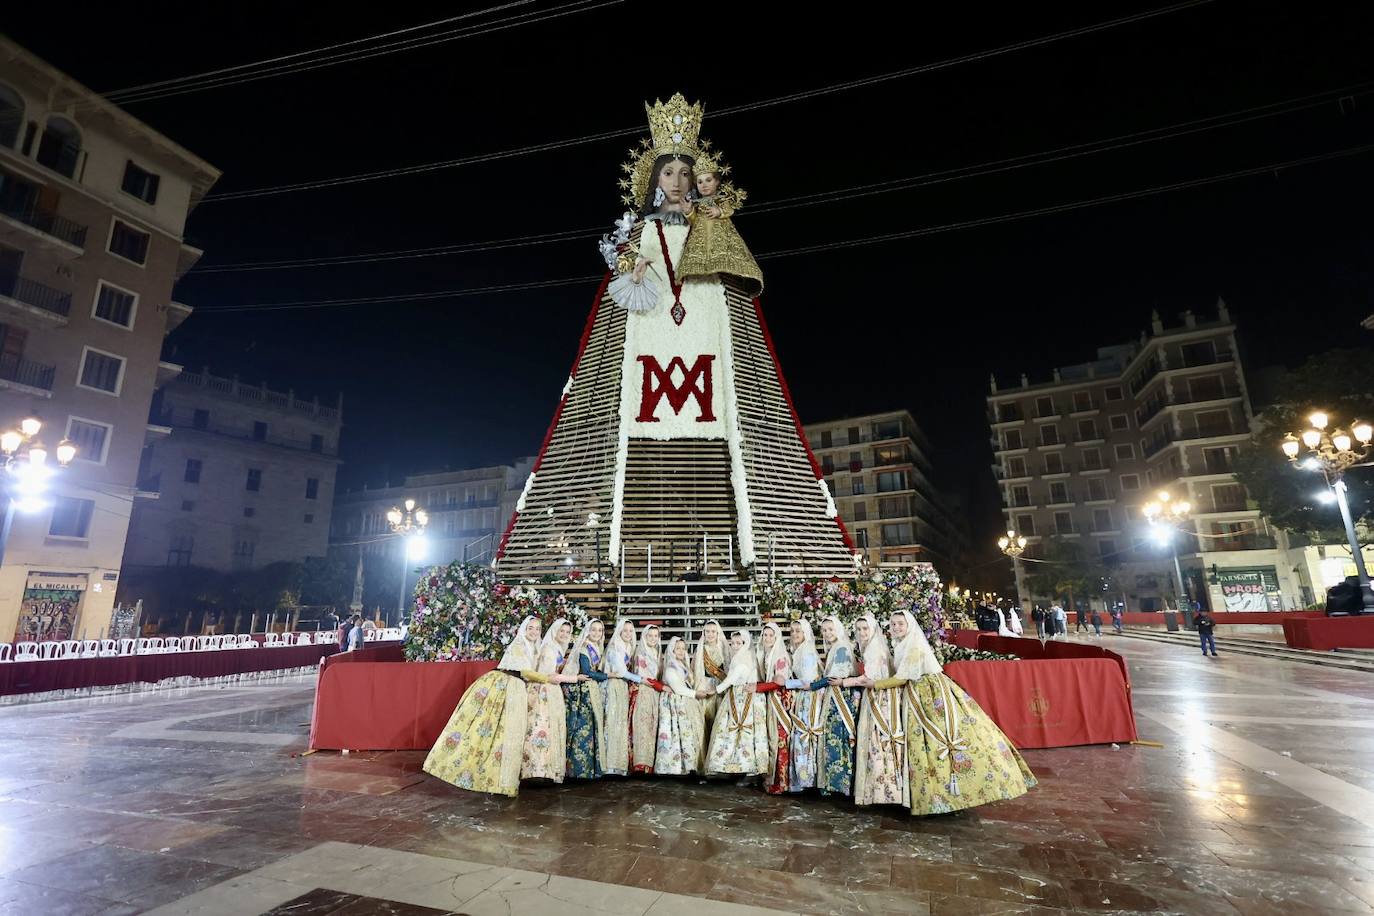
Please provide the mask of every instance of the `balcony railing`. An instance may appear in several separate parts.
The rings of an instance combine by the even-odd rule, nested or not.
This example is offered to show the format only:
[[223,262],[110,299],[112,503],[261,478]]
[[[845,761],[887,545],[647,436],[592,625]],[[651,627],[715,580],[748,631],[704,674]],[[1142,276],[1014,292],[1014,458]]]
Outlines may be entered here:
[[1183,368],[1192,368],[1201,366],[1218,364],[1231,361],[1234,355],[1228,350],[1220,350],[1215,352],[1211,356],[1185,355],[1183,359]]
[[70,314],[71,295],[15,274],[0,274],[0,296],[5,296],[20,302],[64,317]]
[[1256,534],[1248,534],[1230,538],[1217,538],[1209,539],[1207,550],[1215,551],[1276,549],[1276,542],[1271,536]]
[[1152,360],[1144,369],[1140,375],[1131,382],[1130,387],[1133,394],[1137,394],[1157,376],[1161,370],[1160,366],[1157,360]]
[[10,200],[0,194],[0,213],[79,248],[84,248],[87,231],[87,227],[60,216],[54,212],[40,207],[35,204]]
[[41,389],[51,391],[54,381],[55,367],[25,360],[14,354],[0,354],[0,379]]

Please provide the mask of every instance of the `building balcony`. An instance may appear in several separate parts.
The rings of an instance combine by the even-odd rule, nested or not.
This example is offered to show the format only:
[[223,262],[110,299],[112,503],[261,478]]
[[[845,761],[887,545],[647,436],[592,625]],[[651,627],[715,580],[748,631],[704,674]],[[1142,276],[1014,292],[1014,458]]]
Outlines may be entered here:
[[1209,425],[1178,434],[1170,430],[1164,435],[1157,438],[1145,448],[1143,457],[1148,458],[1152,457],[1171,445],[1182,442],[1194,442],[1210,439],[1248,437],[1250,432],[1241,428],[1239,423]]
[[[32,203],[33,195],[16,195],[0,194],[0,235],[36,243],[65,257],[76,257],[83,253],[88,230],[85,226],[63,217],[52,211]],[[0,172],[0,190],[14,180]]]
[[1213,537],[1204,539],[1205,543],[1204,549],[1206,553],[1225,551],[1258,550],[1267,550],[1278,549],[1274,538],[1264,535],[1255,534],[1229,538],[1219,538]]
[[16,274],[0,274],[0,302],[41,317],[63,323],[70,313],[71,295]]
[[30,361],[13,354],[0,354],[0,387],[15,388],[32,391],[50,397],[55,375],[55,367]]

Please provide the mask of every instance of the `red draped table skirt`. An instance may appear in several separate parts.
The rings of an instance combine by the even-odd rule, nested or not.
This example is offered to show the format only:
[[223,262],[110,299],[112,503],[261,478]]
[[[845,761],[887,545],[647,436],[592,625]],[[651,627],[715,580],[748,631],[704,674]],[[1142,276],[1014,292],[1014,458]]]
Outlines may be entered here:
[[156,683],[161,680],[178,677],[211,678],[255,672],[314,666],[323,658],[337,651],[332,644],[248,649],[232,649],[94,658],[82,658],[0,663],[0,695],[32,693],[92,687],[104,687],[140,682]]

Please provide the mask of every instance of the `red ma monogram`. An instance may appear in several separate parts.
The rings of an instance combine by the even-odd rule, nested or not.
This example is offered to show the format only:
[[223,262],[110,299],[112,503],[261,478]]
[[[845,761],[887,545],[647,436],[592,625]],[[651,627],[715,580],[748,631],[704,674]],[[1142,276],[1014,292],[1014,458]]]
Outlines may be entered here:
[[[689,370],[681,356],[674,356],[665,370],[655,356],[641,355],[636,358],[643,364],[641,403],[637,422],[658,422],[655,412],[661,399],[666,396],[675,414],[679,414],[689,397],[695,397],[699,410],[698,422],[714,422],[716,418],[712,411],[712,369],[713,355],[699,355]],[[675,367],[685,372],[682,385],[675,385],[670,376]]]

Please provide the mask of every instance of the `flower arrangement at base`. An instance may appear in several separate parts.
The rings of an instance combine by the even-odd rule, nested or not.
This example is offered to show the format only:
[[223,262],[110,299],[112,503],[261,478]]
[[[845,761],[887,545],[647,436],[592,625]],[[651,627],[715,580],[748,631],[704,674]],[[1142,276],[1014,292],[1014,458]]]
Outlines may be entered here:
[[883,623],[897,610],[910,610],[927,637],[940,663],[967,660],[1010,660],[1016,657],[980,650],[964,649],[946,641],[944,634],[949,625],[943,604],[946,597],[941,581],[932,564],[919,563],[900,569],[883,569],[854,579],[820,578],[790,580],[770,579],[758,583],[758,604],[763,617],[784,620],[806,617],[816,626],[825,616],[836,615],[848,629],[863,613],[871,613]]
[[447,566],[433,568],[417,582],[404,652],[408,661],[462,661],[499,659],[521,621],[528,616],[538,617],[546,628],[562,616],[573,624],[574,633],[580,632],[588,619],[582,608],[559,593],[500,581],[490,567],[455,561]]

